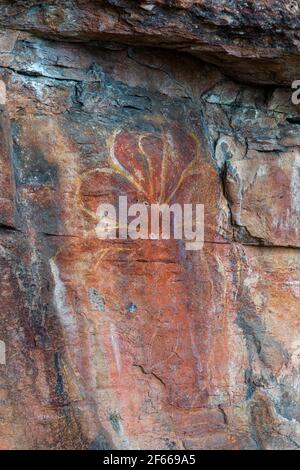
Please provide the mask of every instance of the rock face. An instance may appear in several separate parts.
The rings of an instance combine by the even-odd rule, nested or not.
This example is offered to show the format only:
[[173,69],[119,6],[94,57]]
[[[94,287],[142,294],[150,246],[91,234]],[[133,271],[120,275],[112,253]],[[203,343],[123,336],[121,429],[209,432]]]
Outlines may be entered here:
[[[0,264],[1,270],[0,353],[0,449],[296,449],[300,447],[300,112],[291,102],[291,81],[300,78],[299,35],[300,7],[298,1],[156,1],[132,2],[124,0],[78,1],[0,2]],[[200,203],[205,205],[205,244],[201,251],[187,251],[183,240],[100,240],[96,233],[98,204],[115,203],[124,194],[130,203]]]

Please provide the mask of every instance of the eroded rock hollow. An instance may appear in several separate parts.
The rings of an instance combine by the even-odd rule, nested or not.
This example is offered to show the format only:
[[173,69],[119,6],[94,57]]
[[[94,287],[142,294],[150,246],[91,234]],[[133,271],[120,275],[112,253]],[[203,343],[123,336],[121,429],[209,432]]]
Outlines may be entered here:
[[[0,373],[0,448],[7,449],[295,449],[300,448],[300,238],[300,109],[291,102],[291,82],[300,78],[299,35],[299,1],[121,1],[0,1],[0,288],[1,298],[0,321],[1,358]],[[131,203],[199,203],[205,206],[205,242],[202,251],[188,251],[181,240],[102,240],[96,235],[97,207],[104,202],[113,203],[124,194]]]

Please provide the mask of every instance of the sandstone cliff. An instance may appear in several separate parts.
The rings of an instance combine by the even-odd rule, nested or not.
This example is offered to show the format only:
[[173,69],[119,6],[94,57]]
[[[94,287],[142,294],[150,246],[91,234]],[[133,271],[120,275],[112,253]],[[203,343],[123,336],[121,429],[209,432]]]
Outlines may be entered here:
[[[300,111],[291,101],[291,82],[300,78],[300,5],[298,1],[268,0],[177,0],[130,1],[126,0],[0,1],[0,290],[0,339],[5,350],[5,364],[0,364],[0,449],[296,449],[300,447]],[[195,202],[205,204],[205,243],[202,251],[186,251],[181,241],[122,240],[104,241],[95,236],[97,206],[104,200],[114,202],[121,193],[133,201]]]

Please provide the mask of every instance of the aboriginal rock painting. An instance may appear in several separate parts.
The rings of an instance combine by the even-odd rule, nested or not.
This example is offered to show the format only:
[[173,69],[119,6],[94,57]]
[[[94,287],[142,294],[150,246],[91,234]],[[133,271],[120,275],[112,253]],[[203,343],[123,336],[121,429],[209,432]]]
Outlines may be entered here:
[[[96,212],[99,203],[115,203],[120,195],[127,195],[129,202],[166,203],[202,203],[203,183],[208,172],[212,171],[201,155],[199,142],[194,135],[178,125],[161,125],[161,132],[143,133],[122,129],[115,130],[108,139],[107,161],[100,166],[83,172],[78,181],[76,196],[78,206],[89,227],[83,238],[66,243],[52,260],[52,270],[55,280],[56,305],[61,315],[69,349],[68,363],[74,363],[73,384],[83,373],[86,388],[88,383],[94,397],[100,392],[94,390],[102,387],[106,390],[114,385],[114,393],[122,416],[133,406],[136,417],[144,413],[147,404],[143,402],[145,393],[137,393],[131,402],[130,387],[140,388],[149,387],[149,394],[157,393],[156,388],[163,389],[162,401],[172,407],[188,410],[207,404],[210,392],[207,380],[207,350],[213,347],[209,329],[211,312],[221,303],[226,292],[214,292],[212,276],[224,276],[217,256],[206,254],[205,258],[200,251],[192,254],[185,252],[183,243],[173,240],[100,240],[95,236]],[[96,354],[93,367],[85,359],[85,349]],[[80,350],[71,345],[81,343]],[[80,394],[80,380],[76,394]],[[96,408],[101,408],[101,403],[96,403]],[[83,349],[83,337],[86,343]]]
[[92,217],[96,218],[95,212],[89,208],[88,194],[101,201],[101,194],[111,198],[107,202],[113,201],[113,197],[119,194],[128,195],[128,199],[144,201],[148,203],[169,203],[174,201],[180,189],[184,184],[188,184],[188,178],[199,173],[199,143],[194,135],[177,126],[172,126],[163,126],[160,134],[150,133],[136,133],[122,129],[116,130],[108,140],[108,159],[107,166],[100,168],[95,168],[86,172],[80,177],[78,187],[78,196],[79,202],[84,212]]

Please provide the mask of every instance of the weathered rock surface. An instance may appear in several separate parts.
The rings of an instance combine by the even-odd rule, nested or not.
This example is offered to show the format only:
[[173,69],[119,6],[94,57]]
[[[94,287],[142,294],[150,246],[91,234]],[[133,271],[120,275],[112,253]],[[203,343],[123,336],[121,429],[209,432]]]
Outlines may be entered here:
[[27,31],[49,37],[88,42],[93,41],[109,41],[114,40],[124,44],[154,45],[160,47],[166,47],[190,53],[219,66],[228,74],[246,81],[269,84],[280,83],[290,85],[295,73],[300,73],[299,54],[300,29],[299,25],[300,5],[298,0],[251,0],[243,2],[239,0],[143,0],[138,1],[126,0],[67,0],[62,7],[60,0],[52,0],[42,3],[32,0],[10,2],[2,0],[0,6],[0,27],[12,29],[11,36],[3,41],[5,53],[10,46],[16,31]]
[[[300,447],[300,216],[300,112],[291,102],[290,82],[300,76],[298,2],[268,1],[156,1],[77,1],[70,2],[0,2],[0,140],[0,288],[2,303],[0,314],[0,340],[6,344],[6,364],[0,364],[0,449],[107,449],[120,448],[199,449],[295,449]],[[96,236],[96,210],[101,202],[115,203],[120,195],[127,195],[129,202],[201,203],[205,205],[205,243],[202,251],[186,251],[184,241],[127,240],[103,241]]]

